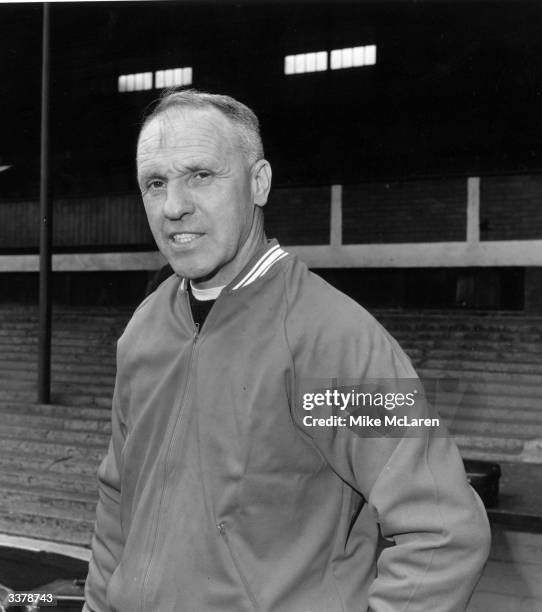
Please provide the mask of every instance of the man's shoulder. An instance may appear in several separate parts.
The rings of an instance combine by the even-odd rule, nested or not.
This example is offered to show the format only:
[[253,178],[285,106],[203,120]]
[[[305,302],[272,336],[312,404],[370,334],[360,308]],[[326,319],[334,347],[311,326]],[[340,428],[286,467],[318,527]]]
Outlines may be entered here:
[[290,350],[298,356],[303,355],[305,371],[322,372],[329,367],[345,376],[346,371],[356,377],[362,372],[369,377],[416,377],[408,358],[395,340],[376,319],[366,309],[306,267],[294,264],[288,269],[287,292],[288,304],[285,329]]
[[146,326],[149,318],[155,319],[171,307],[172,302],[177,294],[181,280],[177,275],[171,275],[164,280],[145,297],[141,303],[137,306],[124,331],[122,338],[126,337],[133,333],[138,333],[141,328]]
[[354,324],[377,328],[381,327],[374,317],[361,305],[317,274],[313,272],[302,262],[295,257],[286,272],[286,289],[289,314],[293,315],[298,314],[309,323],[329,325],[333,330]]
[[153,287],[151,287],[146,296],[136,308],[134,312],[134,316],[141,312],[147,312],[169,298],[172,293],[176,293],[181,282],[181,278],[174,274],[169,274],[164,278],[163,278]]

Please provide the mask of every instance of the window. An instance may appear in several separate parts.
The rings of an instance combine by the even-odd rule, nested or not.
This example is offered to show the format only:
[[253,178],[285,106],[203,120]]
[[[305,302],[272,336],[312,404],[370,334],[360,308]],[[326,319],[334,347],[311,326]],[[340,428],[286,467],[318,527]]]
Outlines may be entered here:
[[325,51],[289,55],[284,58],[284,73],[288,75],[322,71],[328,70],[328,58],[329,60],[329,68],[333,70],[367,66],[376,64],[376,45],[361,46],[330,50],[329,54]]
[[148,90],[152,89],[152,83],[153,77],[152,72],[145,72],[119,76],[118,81],[118,92],[131,92],[135,91]]
[[192,84],[192,67],[183,67],[170,69],[158,70],[153,73],[151,72],[129,74],[119,76],[118,81],[118,92],[129,92],[147,90],[153,89],[153,75],[154,77],[154,87],[159,89],[167,87],[185,86]]
[[376,45],[369,45],[351,48],[335,49],[330,52],[330,67],[332,70],[373,65],[376,64]]
[[155,88],[174,87],[192,85],[192,67],[184,67],[180,68],[159,70],[155,72]]
[[285,74],[298,74],[303,73],[323,71],[327,70],[327,51],[322,51],[318,52],[306,53],[285,56],[284,69]]

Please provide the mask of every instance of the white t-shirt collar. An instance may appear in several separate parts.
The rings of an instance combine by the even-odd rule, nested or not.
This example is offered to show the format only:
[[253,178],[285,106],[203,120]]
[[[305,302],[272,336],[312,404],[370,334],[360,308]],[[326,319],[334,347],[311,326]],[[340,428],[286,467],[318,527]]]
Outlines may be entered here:
[[208,288],[200,289],[196,288],[190,280],[190,285],[192,293],[195,299],[202,301],[208,301],[217,299],[217,298],[225,286],[212,287]]

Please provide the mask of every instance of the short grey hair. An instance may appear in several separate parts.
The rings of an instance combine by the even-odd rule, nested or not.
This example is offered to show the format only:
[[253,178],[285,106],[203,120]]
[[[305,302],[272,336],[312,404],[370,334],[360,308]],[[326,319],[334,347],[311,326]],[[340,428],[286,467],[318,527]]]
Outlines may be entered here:
[[215,108],[229,120],[237,129],[245,157],[250,166],[257,161],[264,158],[264,152],[261,138],[259,121],[255,113],[246,105],[227,95],[213,94],[192,89],[177,90],[166,89],[154,107],[144,118],[140,132],[154,119],[170,109],[181,108],[189,108],[202,109]]

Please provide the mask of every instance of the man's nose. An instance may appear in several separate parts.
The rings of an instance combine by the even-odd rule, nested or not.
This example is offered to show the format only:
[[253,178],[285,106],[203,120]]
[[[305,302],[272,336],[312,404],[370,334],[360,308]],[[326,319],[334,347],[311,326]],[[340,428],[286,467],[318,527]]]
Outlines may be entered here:
[[182,217],[186,214],[194,213],[194,204],[189,192],[181,186],[170,183],[168,186],[166,199],[164,203],[163,214],[170,219],[178,219]]

